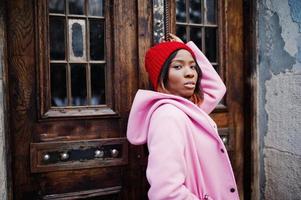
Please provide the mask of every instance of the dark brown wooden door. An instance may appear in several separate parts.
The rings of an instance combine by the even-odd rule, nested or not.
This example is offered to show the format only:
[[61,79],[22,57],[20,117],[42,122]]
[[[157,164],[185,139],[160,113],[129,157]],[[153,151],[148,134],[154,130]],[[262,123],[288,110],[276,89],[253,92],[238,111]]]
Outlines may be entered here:
[[[9,125],[11,142],[10,146],[12,165],[12,187],[11,196],[15,199],[122,199],[136,200],[147,199],[148,185],[145,176],[147,160],[147,150],[145,146],[134,146],[127,143],[125,138],[126,134],[127,119],[133,98],[138,88],[149,88],[149,82],[144,67],[144,53],[152,45],[153,35],[153,3],[148,0],[129,1],[121,0],[9,0],[7,4],[7,24],[9,99],[10,116]],[[216,110],[211,115],[219,127],[219,132],[227,147],[230,154],[241,196],[243,196],[244,175],[243,170],[244,161],[243,142],[244,134],[243,89],[243,31],[242,0],[221,1],[177,0],[169,0],[169,29],[183,38],[194,40],[209,58],[227,85],[227,94]],[[194,9],[195,16],[177,13]]]
[[[250,61],[244,61],[245,52],[244,47],[244,29],[246,30],[251,27],[243,22],[249,20],[244,18],[243,10],[245,6],[243,0],[230,0],[226,1],[212,0],[167,0],[168,6],[167,10],[169,22],[167,27],[170,32],[174,33],[181,38],[184,42],[192,40],[202,50],[226,84],[227,90],[226,94],[214,111],[210,115],[218,125],[218,132],[228,151],[234,172],[241,200],[242,198],[250,199],[250,194],[245,193],[246,187],[249,192],[250,184],[248,177],[250,173],[246,171],[249,167],[244,157],[246,152],[250,154],[249,143],[244,143],[249,136],[250,132],[245,129],[245,122],[247,117],[250,117],[250,113],[245,113],[245,106],[249,103],[245,96],[245,83],[248,79],[245,66],[244,65]],[[143,39],[139,37],[139,51],[142,59],[145,51],[151,44],[148,39]],[[142,172],[144,174],[147,162],[147,149],[145,147],[140,149],[141,155],[140,161]],[[148,79],[145,72],[141,70],[139,75],[139,86],[142,88],[148,88]],[[145,30],[139,26],[139,36],[147,36],[146,31],[150,29],[150,25],[157,27],[158,20],[154,19],[154,24],[145,25]],[[146,179],[142,176],[142,186],[141,191],[145,198],[148,187]],[[146,13],[146,9],[139,9],[141,15],[147,17]],[[145,22],[145,18],[140,18],[141,22]],[[139,64],[143,67],[143,59]],[[146,8],[147,2],[143,8]],[[152,1],[157,3],[158,1]]]
[[129,147],[125,137],[126,133],[127,119],[133,98],[138,86],[140,68],[142,61],[140,49],[150,44],[151,39],[151,33],[148,29],[150,24],[151,6],[149,1],[102,0],[37,0],[33,1],[19,0],[11,0],[7,2],[8,13],[7,17],[8,65],[10,121],[10,128],[12,160],[12,199],[111,199],[142,199],[141,184],[144,174],[140,169],[140,147]]
[[249,113],[244,113],[244,105],[248,104],[244,93],[245,89],[244,85],[248,77],[245,77],[246,71],[244,64],[244,26],[248,27],[248,24],[243,24],[244,20],[243,10],[244,8],[244,2],[241,0],[230,0],[226,1],[212,0],[200,1],[202,0],[176,0],[178,1],[169,0],[171,24],[171,30],[179,36],[185,41],[193,40],[196,44],[205,54],[225,83],[227,88],[226,94],[215,110],[210,115],[217,124],[219,134],[223,141],[228,151],[234,172],[239,192],[241,198],[248,197],[249,194],[244,194],[244,188],[248,188],[250,184],[247,179],[244,167],[246,165],[244,156],[249,144],[244,144],[245,137],[249,137],[244,125],[245,121],[245,117]]

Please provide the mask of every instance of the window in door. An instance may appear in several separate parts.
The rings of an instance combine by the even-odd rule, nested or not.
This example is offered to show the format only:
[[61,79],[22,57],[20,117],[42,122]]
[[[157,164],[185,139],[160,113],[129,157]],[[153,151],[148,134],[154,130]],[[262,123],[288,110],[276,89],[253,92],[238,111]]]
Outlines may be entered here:
[[[222,19],[221,18],[218,10],[222,3],[215,0],[175,0],[175,27],[176,35],[180,37],[184,42],[193,41],[206,56],[216,70],[224,81],[226,81],[225,72],[225,68],[223,64],[223,51],[222,46],[223,36],[220,30],[222,30],[221,23]],[[227,99],[223,98],[217,108],[218,109],[225,109],[226,100]]]
[[205,54],[217,71],[219,71],[218,66],[219,66],[218,57],[219,53],[218,46],[218,29],[217,4],[217,0],[176,0],[176,34],[185,42],[189,41],[193,41]]
[[42,117],[78,116],[91,115],[115,114],[114,109],[110,74],[112,71],[110,51],[111,42],[109,38],[111,34],[110,27],[110,8],[107,1],[103,0],[47,0],[47,17],[48,21],[45,29],[48,34],[44,39],[48,41],[46,47],[48,53],[41,59],[45,59],[44,66],[39,66],[47,70],[40,70],[40,75],[42,82],[40,90],[41,96],[41,109]]

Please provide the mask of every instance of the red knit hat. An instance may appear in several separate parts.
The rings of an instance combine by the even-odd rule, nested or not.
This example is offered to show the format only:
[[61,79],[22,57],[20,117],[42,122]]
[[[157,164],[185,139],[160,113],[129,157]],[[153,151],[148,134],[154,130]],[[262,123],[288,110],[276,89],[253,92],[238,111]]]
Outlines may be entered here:
[[195,56],[193,52],[186,44],[179,42],[162,42],[149,49],[146,53],[145,58],[145,68],[149,75],[149,77],[155,90],[157,89],[158,81],[159,76],[162,68],[165,62],[175,50],[184,49],[190,52],[194,59],[196,57]]

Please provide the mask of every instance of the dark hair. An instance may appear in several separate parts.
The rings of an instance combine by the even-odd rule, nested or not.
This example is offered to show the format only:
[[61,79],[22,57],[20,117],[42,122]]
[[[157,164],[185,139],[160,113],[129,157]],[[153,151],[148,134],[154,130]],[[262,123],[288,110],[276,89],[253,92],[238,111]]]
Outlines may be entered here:
[[[161,71],[159,77],[158,82],[158,86],[161,86],[162,88],[162,83],[164,87],[163,90],[165,88],[168,82],[168,74],[170,65],[172,61],[173,60],[180,49],[178,49],[170,55],[164,63]],[[202,77],[202,72],[198,64],[195,59],[196,58],[193,58],[196,64],[196,71],[198,75],[198,79],[197,80],[196,85],[192,99],[193,103],[198,104],[200,104],[203,100],[203,92],[201,87],[200,89],[200,81]]]

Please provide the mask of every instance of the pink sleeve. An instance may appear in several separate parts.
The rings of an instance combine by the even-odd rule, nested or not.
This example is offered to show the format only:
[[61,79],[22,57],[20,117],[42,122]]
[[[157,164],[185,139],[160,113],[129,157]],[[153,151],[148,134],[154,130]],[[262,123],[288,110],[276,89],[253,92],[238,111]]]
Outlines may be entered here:
[[186,45],[190,47],[195,54],[197,62],[200,67],[202,71],[201,87],[203,90],[204,96],[204,100],[200,107],[208,114],[212,112],[224,95],[226,91],[226,88],[223,82],[220,77],[206,57],[192,41],[191,41],[186,44]]
[[184,184],[186,175],[186,167],[184,153],[184,134],[185,128],[184,119],[181,117],[185,114],[178,111],[174,112],[175,108],[170,105],[165,105],[156,110],[151,119],[149,130],[148,139],[149,156],[147,170],[147,178],[151,186],[148,195],[150,200],[197,200],[198,198],[188,190]]

